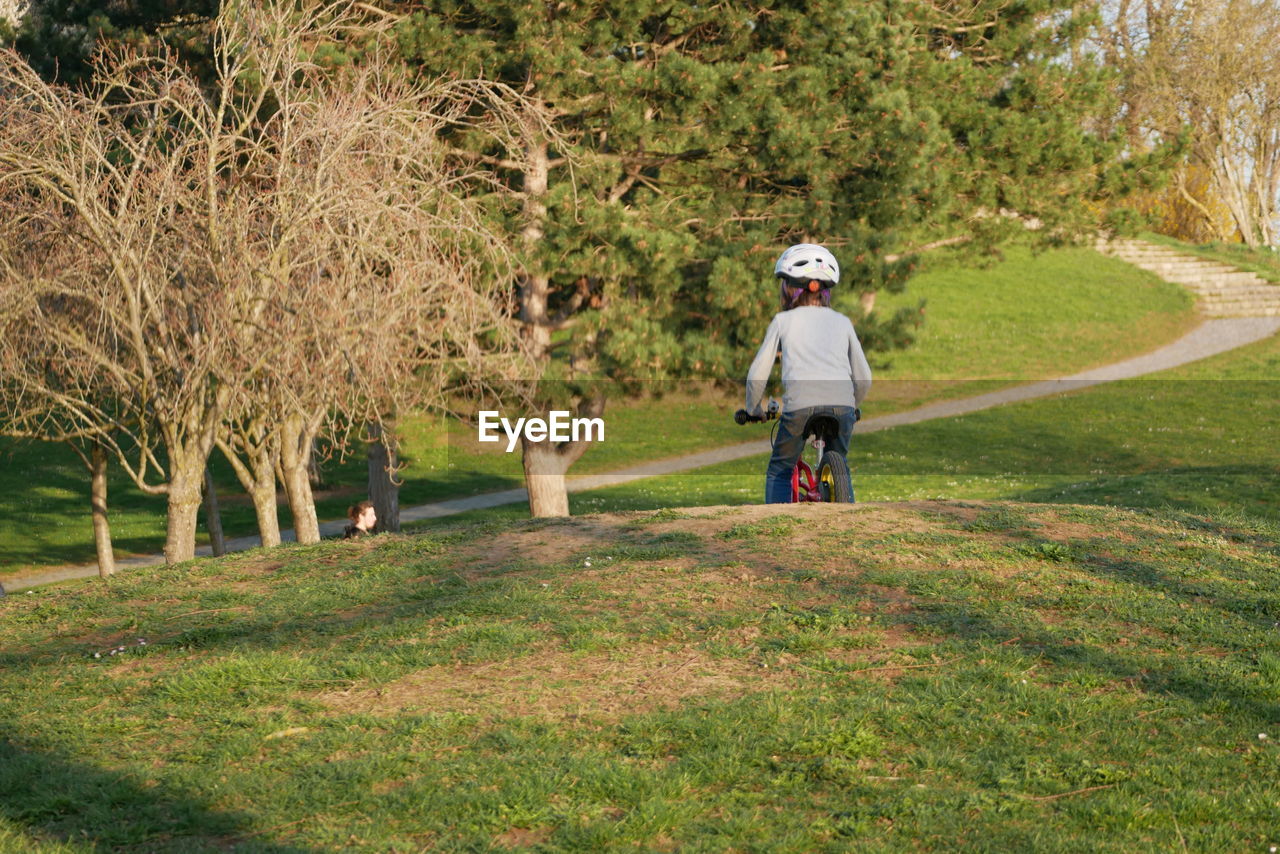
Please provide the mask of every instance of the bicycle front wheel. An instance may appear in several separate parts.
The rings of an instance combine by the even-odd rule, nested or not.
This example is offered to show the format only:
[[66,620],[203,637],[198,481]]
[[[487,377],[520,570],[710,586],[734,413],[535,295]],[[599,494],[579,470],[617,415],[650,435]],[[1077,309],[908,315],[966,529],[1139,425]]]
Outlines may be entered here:
[[824,502],[843,503],[853,503],[854,500],[847,463],[844,457],[834,452],[823,453],[818,469],[819,491]]

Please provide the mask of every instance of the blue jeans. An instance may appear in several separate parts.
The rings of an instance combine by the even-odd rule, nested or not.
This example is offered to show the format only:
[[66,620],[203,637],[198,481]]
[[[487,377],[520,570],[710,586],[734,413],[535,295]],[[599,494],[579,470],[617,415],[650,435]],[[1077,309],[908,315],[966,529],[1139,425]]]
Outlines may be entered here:
[[[813,415],[832,415],[839,423],[839,430],[826,450],[835,452],[847,458],[850,439],[858,416],[855,408],[846,406],[816,406],[783,413],[780,419],[773,446],[773,453],[766,472],[765,503],[791,503],[791,480],[792,472],[803,451],[804,445],[803,431],[806,423]],[[849,495],[853,495],[851,483]]]

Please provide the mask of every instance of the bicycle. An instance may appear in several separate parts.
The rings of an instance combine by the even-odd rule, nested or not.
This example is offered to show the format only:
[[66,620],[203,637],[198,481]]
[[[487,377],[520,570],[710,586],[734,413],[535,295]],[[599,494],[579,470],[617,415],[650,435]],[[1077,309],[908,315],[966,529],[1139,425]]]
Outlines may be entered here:
[[[807,441],[811,437],[816,453],[816,467],[810,467],[801,454],[792,472],[791,483],[791,502],[853,503],[853,498],[847,461],[841,454],[825,450],[839,432],[839,424],[833,416],[818,414],[810,417],[803,428],[803,439]],[[780,415],[778,403],[775,399],[770,404],[764,416],[752,416],[744,408],[735,412],[734,419],[737,424],[758,423],[776,419]]]

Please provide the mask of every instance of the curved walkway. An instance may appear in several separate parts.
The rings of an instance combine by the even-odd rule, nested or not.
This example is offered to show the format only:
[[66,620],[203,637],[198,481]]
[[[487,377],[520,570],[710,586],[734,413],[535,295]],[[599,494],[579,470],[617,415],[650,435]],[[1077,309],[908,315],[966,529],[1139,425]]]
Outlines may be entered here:
[[[1181,338],[1151,353],[1069,376],[1007,388],[973,397],[936,403],[908,411],[861,421],[856,431],[863,433],[970,413],[1010,403],[1051,396],[1107,382],[1133,378],[1190,363],[1264,339],[1280,331],[1280,317],[1211,318]],[[759,440],[694,454],[654,461],[607,473],[569,477],[569,492],[578,492],[770,453],[771,447],[767,440]],[[401,523],[443,517],[468,511],[525,502],[528,496],[524,489],[514,489],[401,509]],[[96,576],[96,564],[37,570],[10,580],[5,587],[11,592],[65,580]],[[118,560],[117,570],[163,564],[162,554]],[[260,545],[257,536],[227,540],[227,551],[243,551]],[[320,524],[322,537],[340,535],[347,520]],[[208,546],[196,550],[199,557],[212,554]],[[293,539],[293,530],[281,531],[285,541]]]

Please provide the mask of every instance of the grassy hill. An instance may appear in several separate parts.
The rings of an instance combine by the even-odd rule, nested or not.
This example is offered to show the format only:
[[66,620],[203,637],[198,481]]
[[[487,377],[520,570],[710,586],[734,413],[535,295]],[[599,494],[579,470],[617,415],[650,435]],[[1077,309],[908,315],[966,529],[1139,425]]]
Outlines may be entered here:
[[[1147,379],[856,437],[851,460],[860,506],[736,507],[758,499],[763,458],[574,496],[574,519],[529,521],[517,507],[433,523],[415,535],[253,552],[0,598],[0,852],[630,851],[1265,851],[1280,844],[1280,573],[1279,337]],[[1102,326],[1107,268],[1062,304],[1044,301],[1059,273],[1028,279],[1003,267],[983,281],[954,274],[920,282],[940,318],[917,351],[883,372],[886,410],[967,389],[944,379],[997,383],[1078,369],[1152,347],[1193,318],[1184,294],[1153,283],[1116,328]],[[26,555],[75,551],[76,472],[54,460],[19,454],[1,473],[0,547]],[[586,469],[714,444],[764,436],[728,425],[723,400],[668,400],[621,410],[610,423],[649,443],[602,452]],[[419,453],[444,465],[408,492],[502,486],[502,471],[424,433]],[[117,542],[146,544],[150,511],[124,494]],[[1024,272],[1072,262],[1065,254],[1007,261]],[[355,487],[336,478],[331,504]],[[1041,325],[1018,316],[1039,305]]]
[[1280,842],[1280,640],[1280,526],[1273,522],[1075,505],[946,501],[835,506],[698,508],[538,521],[454,523],[429,534],[287,548],[126,574],[109,583],[49,588],[0,600],[0,851],[795,851],[1264,851]]

